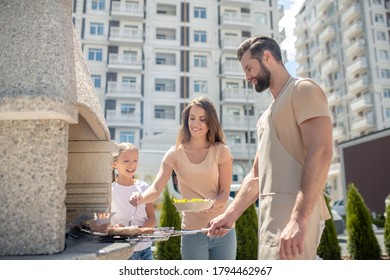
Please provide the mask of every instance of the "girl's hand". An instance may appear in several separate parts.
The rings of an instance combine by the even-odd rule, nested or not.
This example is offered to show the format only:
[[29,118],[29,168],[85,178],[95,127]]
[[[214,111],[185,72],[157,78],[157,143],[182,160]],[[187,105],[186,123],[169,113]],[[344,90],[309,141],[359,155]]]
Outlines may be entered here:
[[134,207],[138,206],[138,205],[143,203],[143,198],[141,194],[142,193],[136,192],[135,192],[130,196],[129,200],[129,204],[130,202]]

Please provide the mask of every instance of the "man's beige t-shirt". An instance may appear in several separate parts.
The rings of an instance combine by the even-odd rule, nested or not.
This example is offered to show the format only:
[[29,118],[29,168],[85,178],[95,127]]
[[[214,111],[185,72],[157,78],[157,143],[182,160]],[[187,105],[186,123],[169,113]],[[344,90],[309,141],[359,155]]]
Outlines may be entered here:
[[[223,144],[215,144],[210,146],[207,156],[201,163],[196,164],[191,162],[186,155],[183,145],[173,146],[170,148],[164,156],[162,162],[167,164],[173,168],[177,176],[179,188],[183,198],[194,198],[215,199],[219,193],[219,165],[229,160],[232,161],[233,157],[229,148]],[[190,212],[182,212],[182,229],[199,229],[207,227],[210,220],[224,212],[227,207],[227,200],[226,203],[216,211],[211,214],[207,214],[203,212],[196,213]]]
[[[277,135],[280,141],[290,155],[302,165],[306,156],[302,137],[300,131],[299,125],[305,121],[312,118],[325,116],[326,117],[331,117],[327,99],[325,94],[321,87],[311,79],[294,79],[282,94],[278,96],[272,114],[272,122]],[[321,200],[321,219],[329,219],[330,215],[323,198]]]

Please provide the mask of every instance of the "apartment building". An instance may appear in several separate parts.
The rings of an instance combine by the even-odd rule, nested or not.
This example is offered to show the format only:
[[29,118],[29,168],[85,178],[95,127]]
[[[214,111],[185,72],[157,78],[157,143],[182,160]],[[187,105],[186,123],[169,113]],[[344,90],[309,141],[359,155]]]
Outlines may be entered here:
[[377,131],[390,127],[390,0],[306,0],[296,16],[296,26],[294,32],[297,38],[295,45],[297,53],[296,58],[299,65],[297,72],[298,76],[310,77],[317,81],[324,89],[327,95],[330,108],[332,113],[333,127],[334,156],[328,178],[328,189],[334,199],[342,199],[345,195],[345,185],[343,177],[338,144]]
[[181,112],[189,101],[198,96],[207,96],[213,101],[216,107],[230,147],[235,158],[234,165],[234,182],[240,182],[248,171],[255,153],[256,145],[255,121],[268,106],[271,100],[270,93],[255,93],[251,85],[247,84],[241,67],[236,57],[236,48],[246,38],[256,35],[264,35],[273,37],[280,42],[284,39],[284,32],[279,30],[278,22],[283,15],[283,7],[277,5],[278,0],[73,0],[73,21],[87,60],[89,70],[104,111],[107,122],[113,139],[119,142],[127,141],[132,142],[143,150],[152,150],[165,151],[175,143],[175,138],[181,122]]

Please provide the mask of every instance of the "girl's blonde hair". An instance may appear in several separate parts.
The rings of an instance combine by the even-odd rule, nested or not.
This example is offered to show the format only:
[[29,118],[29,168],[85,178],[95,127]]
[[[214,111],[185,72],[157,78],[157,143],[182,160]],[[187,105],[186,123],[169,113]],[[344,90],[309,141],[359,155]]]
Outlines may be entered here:
[[[117,152],[113,154],[112,163],[114,163],[118,158],[121,153],[128,150],[134,150],[138,152],[139,151],[137,147],[133,144],[128,142],[125,142],[118,144],[118,150]],[[116,176],[114,168],[112,171],[112,182],[116,181]]]

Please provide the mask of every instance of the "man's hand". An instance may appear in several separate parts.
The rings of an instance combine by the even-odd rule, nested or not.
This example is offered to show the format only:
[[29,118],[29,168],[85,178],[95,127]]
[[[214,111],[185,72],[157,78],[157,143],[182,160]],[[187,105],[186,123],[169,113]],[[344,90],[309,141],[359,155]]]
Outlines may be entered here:
[[235,222],[230,222],[227,215],[225,214],[221,214],[210,221],[209,225],[209,229],[207,233],[207,236],[212,237],[221,237],[227,234],[232,227],[234,223]]
[[279,252],[281,260],[292,260],[296,258],[303,253],[304,245],[304,239],[306,232],[306,227],[293,220],[291,220],[284,229],[281,234],[279,245]]

